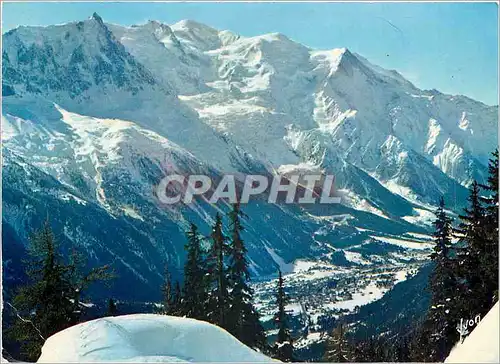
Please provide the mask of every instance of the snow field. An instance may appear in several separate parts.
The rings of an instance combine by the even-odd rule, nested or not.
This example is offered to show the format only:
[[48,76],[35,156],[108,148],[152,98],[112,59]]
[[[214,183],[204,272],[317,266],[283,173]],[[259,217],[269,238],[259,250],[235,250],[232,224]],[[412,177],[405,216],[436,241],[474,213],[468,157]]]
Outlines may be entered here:
[[122,316],[101,318],[77,325],[57,333],[46,340],[41,353],[38,363],[89,362],[270,362],[272,359],[247,347],[223,329],[208,323],[192,319],[160,315],[146,314],[135,314]]

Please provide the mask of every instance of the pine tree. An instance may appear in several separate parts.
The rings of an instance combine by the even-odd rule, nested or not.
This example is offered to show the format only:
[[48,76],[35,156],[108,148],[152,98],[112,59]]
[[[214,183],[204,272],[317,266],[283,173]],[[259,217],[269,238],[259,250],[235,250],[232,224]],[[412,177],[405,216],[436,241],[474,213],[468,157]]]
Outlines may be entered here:
[[169,315],[173,315],[177,309],[175,299],[175,294],[172,285],[171,275],[167,265],[165,268],[165,275],[164,282],[161,288],[163,298],[162,307],[159,311],[160,314]]
[[[347,356],[350,361],[357,362],[410,362],[410,341],[407,336],[402,336],[398,334],[396,337],[374,336],[369,337],[364,340],[356,342],[352,344],[347,340],[344,340],[344,352],[347,352]],[[335,346],[329,341],[327,344],[327,350],[335,350]]]
[[429,360],[430,334],[428,330],[426,331],[424,326],[421,324],[417,326],[417,327],[414,335],[410,341],[410,360],[408,361],[415,362],[424,362]]
[[46,221],[42,228],[31,235],[29,250],[28,275],[31,281],[25,286],[21,287],[9,306],[14,311],[15,319],[14,323],[7,334],[20,343],[23,359],[31,361],[35,361],[40,354],[40,350],[46,338],[78,322],[81,314],[79,297],[92,281],[111,279],[107,266],[92,269],[87,275],[81,275],[76,260],[66,264],[58,251],[58,246],[48,221]]
[[339,324],[334,330],[330,339],[327,343],[324,357],[325,361],[336,362],[351,362],[353,359],[353,350],[350,345],[346,338],[345,333],[345,328],[343,324]]
[[[492,156],[489,161],[488,170],[488,177],[486,185],[482,185],[480,186],[491,193],[488,197],[483,198],[483,202],[484,200],[488,206],[487,207],[488,215],[493,219],[498,222],[498,211],[499,189],[499,153],[497,148],[492,154]],[[498,229],[498,223],[494,226]]]
[[[409,362],[411,361],[410,352],[410,346],[409,339],[405,337],[402,337],[397,341],[395,345],[395,349],[392,362]],[[383,361],[381,360],[376,360],[379,361]]]
[[206,270],[204,258],[197,226],[191,223],[190,229],[187,234],[188,241],[185,247],[187,251],[187,260],[184,267],[184,283],[183,290],[184,300],[182,312],[185,316],[197,319],[206,320],[207,316],[204,304],[206,303],[208,294],[208,284],[206,274]]
[[413,339],[412,346],[412,359],[416,361],[443,361],[457,341],[459,337],[456,327],[459,315],[461,302],[460,295],[461,291],[457,271],[457,263],[454,257],[454,249],[452,245],[451,236],[452,231],[451,220],[446,214],[444,201],[441,197],[434,222],[434,247],[430,257],[432,261],[433,269],[429,277],[428,287],[431,297],[430,307],[424,318],[423,322],[418,326],[417,332]]
[[278,285],[277,284],[276,301],[278,310],[274,316],[274,321],[278,329],[277,339],[275,345],[276,358],[284,362],[289,362],[293,361],[293,344],[292,339],[288,325],[287,315],[285,309],[285,307],[288,302],[288,298],[284,290],[284,284],[281,270],[279,270]]
[[469,205],[459,217],[461,221],[456,232],[459,237],[460,248],[458,248],[457,259],[458,263],[457,268],[457,275],[459,279],[460,288],[459,293],[458,306],[460,313],[460,317],[473,317],[477,314],[485,315],[492,306],[492,293],[486,283],[487,268],[483,264],[484,254],[487,254],[489,246],[487,241],[486,214],[485,210],[481,203],[480,189],[478,183],[474,180],[468,199]]
[[231,241],[228,272],[228,275],[231,287],[231,307],[228,316],[228,323],[229,331],[237,338],[248,346],[253,347],[264,348],[266,344],[266,340],[264,331],[259,321],[259,316],[253,305],[253,291],[248,282],[250,278],[248,267],[248,262],[246,258],[247,250],[240,233],[244,229],[240,220],[241,212],[238,204],[234,204],[229,216],[231,223]]
[[118,311],[116,303],[113,298],[110,298],[108,301],[108,307],[106,316],[114,316],[118,315]]
[[13,336],[21,343],[23,354],[29,359],[34,361],[38,358],[43,341],[54,333],[70,326],[74,318],[74,306],[71,300],[73,296],[73,291],[65,276],[65,268],[61,257],[58,253],[54,235],[47,221],[44,226],[31,237],[31,243],[29,252],[31,256],[30,267],[27,273],[31,279],[32,283],[20,289],[19,293],[13,298],[13,305],[18,312],[26,318],[15,321],[12,332]]
[[208,318],[211,323],[226,329],[228,328],[226,314],[228,312],[230,302],[229,297],[227,273],[225,262],[225,256],[227,255],[229,248],[226,241],[226,238],[223,233],[222,220],[221,214],[217,213],[211,236],[212,240],[212,246],[210,250],[208,258],[209,270],[209,275],[212,288],[209,295],[208,308]]
[[179,281],[176,281],[174,292],[173,299],[172,315],[180,315],[182,311],[183,300],[182,291]]
[[486,206],[485,211],[485,221],[486,243],[485,250],[482,255],[482,263],[484,267],[485,277],[484,275],[486,290],[491,293],[491,304],[498,300],[498,254],[499,248],[498,244],[499,234],[498,210],[499,204],[499,154],[497,149],[492,153],[492,157],[489,162],[489,174],[487,184],[480,186],[485,189],[488,196],[482,199]]
[[73,303],[73,314],[71,322],[72,325],[79,323],[85,307],[81,302],[81,297],[91,284],[97,281],[102,281],[106,284],[116,276],[111,270],[109,265],[93,268],[87,273],[83,274],[83,269],[86,265],[83,255],[75,249],[72,249],[70,256],[70,262],[66,266],[67,277],[73,292],[73,298],[71,299]]
[[426,336],[425,344],[421,349],[423,358],[427,361],[443,361],[447,356],[459,337],[456,327],[457,322],[457,298],[459,293],[455,269],[455,262],[452,258],[451,223],[451,219],[446,215],[444,200],[442,197],[439,206],[436,212],[434,239],[435,243],[431,257],[434,267],[429,279],[429,286],[431,293],[431,302],[429,310],[423,323],[419,335]]
[[[363,341],[359,341],[355,343],[357,344],[353,347],[353,361],[358,362],[379,362],[383,361],[378,356],[378,342],[372,337],[371,337]],[[331,350],[331,344],[327,341],[326,343],[324,359],[328,359],[326,354],[330,347]]]

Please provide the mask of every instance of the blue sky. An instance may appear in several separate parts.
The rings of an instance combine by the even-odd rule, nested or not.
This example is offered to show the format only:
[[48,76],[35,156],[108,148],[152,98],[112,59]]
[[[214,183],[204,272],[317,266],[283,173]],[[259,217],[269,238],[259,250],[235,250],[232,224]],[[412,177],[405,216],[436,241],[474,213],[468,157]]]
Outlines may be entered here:
[[220,29],[227,29],[245,36],[250,36],[271,32],[280,32],[297,41],[316,49],[325,49],[345,47],[364,56],[374,63],[384,67],[397,70],[420,88],[429,89],[434,88],[446,93],[463,94],[491,105],[498,104],[498,9],[496,3],[7,3],[3,2],[3,32],[19,25],[46,25],[84,19],[96,12],[107,22],[128,25],[142,23],[150,18],[171,24],[183,19],[192,19]]

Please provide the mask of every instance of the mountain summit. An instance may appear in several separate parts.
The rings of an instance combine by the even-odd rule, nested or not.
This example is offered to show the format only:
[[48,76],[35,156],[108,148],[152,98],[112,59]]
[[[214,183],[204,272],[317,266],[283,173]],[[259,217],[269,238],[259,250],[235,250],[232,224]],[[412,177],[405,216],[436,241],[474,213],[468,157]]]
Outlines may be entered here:
[[[153,192],[166,170],[187,174],[207,174],[212,175],[312,170],[336,174],[335,185],[342,193],[342,205],[323,206],[282,206],[257,202],[243,207],[248,216],[244,238],[248,243],[253,275],[267,275],[299,258],[341,261],[348,265],[360,264],[356,250],[366,245],[375,250],[362,258],[375,264],[397,262],[405,256],[379,253],[374,247],[381,241],[392,244],[396,235],[411,240],[427,231],[434,206],[443,194],[450,209],[459,212],[472,179],[484,180],[488,157],[497,144],[498,109],[464,97],[419,89],[396,71],[383,69],[345,48],[317,51],[276,33],[248,38],[189,20],[170,25],[153,21],[129,27],[105,23],[96,13],[88,20],[45,27],[21,27],[3,34],[3,97],[2,132],[4,165],[3,184],[3,222],[6,251],[22,250],[32,229],[38,227],[48,210],[57,235],[65,248],[78,247],[86,251],[91,265],[113,262],[120,274],[115,297],[149,297],[157,293],[165,263],[172,267],[174,276],[184,260],[184,232],[193,221],[208,235],[217,207],[204,202],[168,210],[159,204]],[[6,279],[15,279],[16,256],[4,256],[4,261],[13,261]],[[408,244],[400,242],[397,249],[408,250]],[[141,285],[141,290],[126,289],[132,284]]]

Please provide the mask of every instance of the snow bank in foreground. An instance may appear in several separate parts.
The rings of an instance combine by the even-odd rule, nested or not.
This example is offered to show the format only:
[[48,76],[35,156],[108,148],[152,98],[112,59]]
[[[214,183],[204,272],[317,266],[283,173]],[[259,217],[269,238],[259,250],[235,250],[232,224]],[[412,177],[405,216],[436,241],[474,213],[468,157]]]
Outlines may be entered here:
[[270,362],[272,359],[251,349],[240,342],[223,329],[205,322],[192,319],[150,314],[135,314],[124,316],[101,318],[74,326],[60,332],[48,338],[43,347],[38,363],[85,362],[235,362]]
[[478,325],[464,341],[462,344],[457,344],[452,350],[445,362],[448,363],[499,363],[499,303],[497,302],[487,315],[481,321]]

